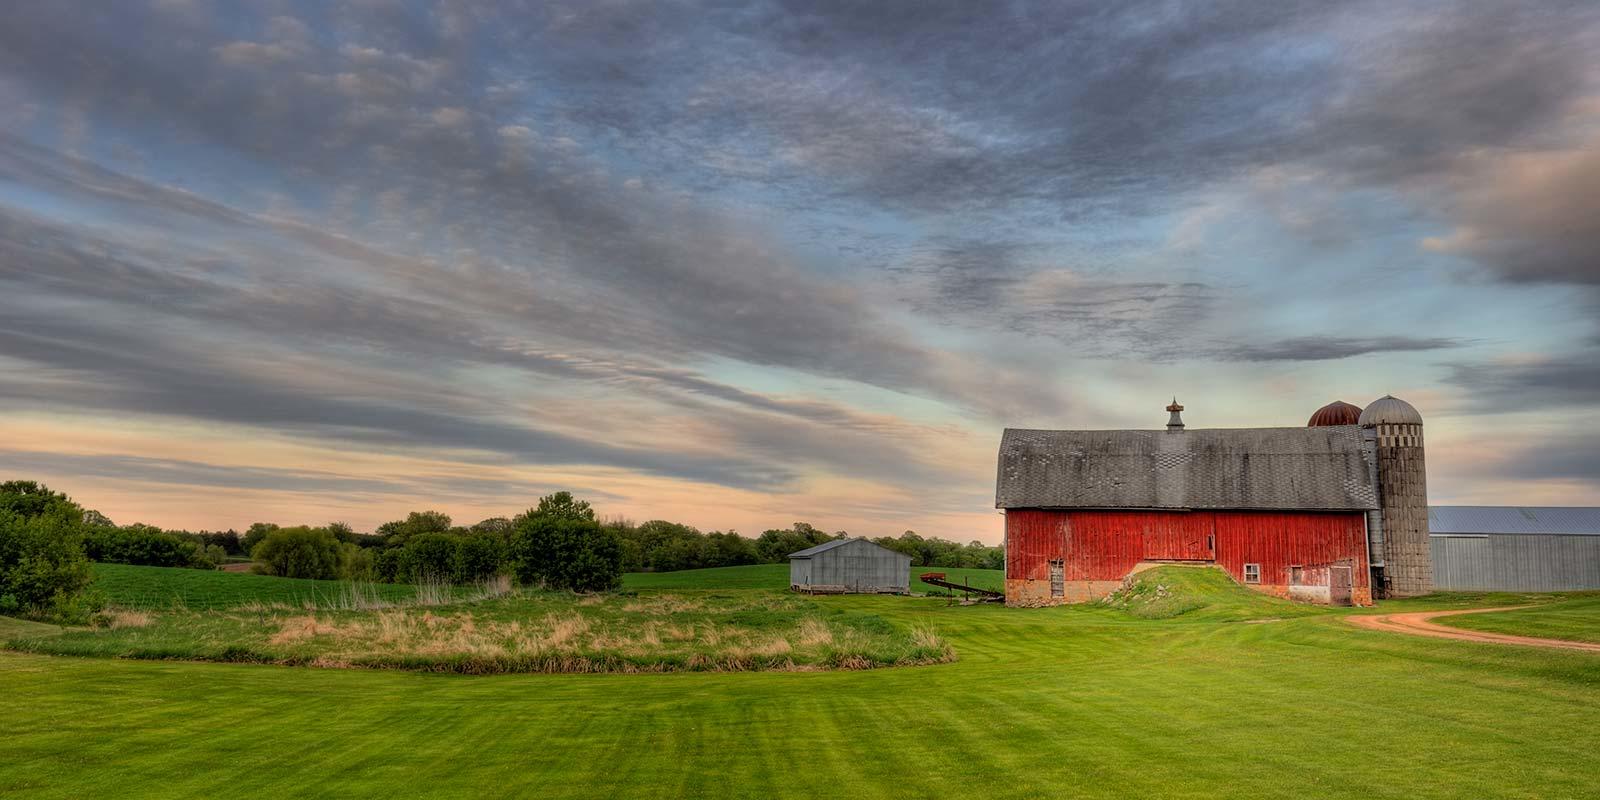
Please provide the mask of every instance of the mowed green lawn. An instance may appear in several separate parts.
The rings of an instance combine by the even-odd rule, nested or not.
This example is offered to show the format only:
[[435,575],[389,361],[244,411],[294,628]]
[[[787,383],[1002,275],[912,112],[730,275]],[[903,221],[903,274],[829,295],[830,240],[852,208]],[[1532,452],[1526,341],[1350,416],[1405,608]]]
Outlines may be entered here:
[[981,797],[1594,797],[1600,768],[1600,658],[1592,654],[1464,643],[1358,629],[1341,619],[1347,612],[1312,613],[1263,598],[1223,591],[1169,618],[1143,619],[1107,605],[1029,610],[901,597],[821,597],[817,601],[939,630],[956,648],[960,661],[934,666],[848,672],[465,676],[244,665],[83,659],[0,653],[0,794],[36,797],[130,796],[729,797],[908,797],[962,794]]
[[1568,595],[1553,602],[1518,610],[1437,618],[1438,623],[1466,629],[1576,641],[1600,642],[1600,593],[1591,592]]

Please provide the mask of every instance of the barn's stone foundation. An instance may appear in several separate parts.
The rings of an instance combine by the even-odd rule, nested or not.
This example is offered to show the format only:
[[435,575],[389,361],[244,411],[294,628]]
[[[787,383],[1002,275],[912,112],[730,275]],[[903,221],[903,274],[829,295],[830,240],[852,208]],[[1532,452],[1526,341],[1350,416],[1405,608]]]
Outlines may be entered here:
[[[1053,598],[1050,581],[1007,579],[1005,583],[1006,605],[1016,607],[1042,607],[1100,601],[1123,587],[1125,581],[1063,581],[1063,596]],[[1241,584],[1249,589],[1284,599],[1323,604],[1329,604],[1329,591],[1327,586],[1295,586],[1275,584]],[[1363,607],[1374,605],[1370,587],[1352,587],[1352,605]],[[1158,566],[1151,564],[1140,567]]]
[[[1246,588],[1284,599],[1325,605],[1330,603],[1329,586],[1243,584]],[[1351,605],[1360,607],[1373,606],[1373,600],[1370,587],[1351,587]]]
[[1063,596],[1053,598],[1050,580],[1007,579],[1005,583],[1006,605],[1021,607],[1040,607],[1097,601],[1109,595],[1122,586],[1122,581],[1094,581],[1080,580],[1063,582]]

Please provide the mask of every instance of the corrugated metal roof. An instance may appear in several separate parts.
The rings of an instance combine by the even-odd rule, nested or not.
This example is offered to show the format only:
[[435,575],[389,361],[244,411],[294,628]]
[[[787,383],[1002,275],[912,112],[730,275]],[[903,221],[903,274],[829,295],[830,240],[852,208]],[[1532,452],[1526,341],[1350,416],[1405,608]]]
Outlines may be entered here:
[[851,543],[860,543],[875,549],[910,559],[910,556],[882,546],[863,538],[839,538],[799,551],[789,554],[788,558],[806,558]]
[[830,550],[848,543],[853,540],[847,538],[836,539],[799,551],[789,554],[788,558],[805,557],[809,557],[815,554]]
[[1372,455],[1357,425],[1304,428],[1201,429],[1182,432],[1127,430],[1093,431],[1005,430],[1000,448],[996,503],[998,508],[1097,508],[1366,510],[1378,508],[1370,467]]
[[1429,513],[1430,533],[1442,534],[1475,533],[1600,535],[1600,507],[1528,507],[1506,506],[1430,506]]

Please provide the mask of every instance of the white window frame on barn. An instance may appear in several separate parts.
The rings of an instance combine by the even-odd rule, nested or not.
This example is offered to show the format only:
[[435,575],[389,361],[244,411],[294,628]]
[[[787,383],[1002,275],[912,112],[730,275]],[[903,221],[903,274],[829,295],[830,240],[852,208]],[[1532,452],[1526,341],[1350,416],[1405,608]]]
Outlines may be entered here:
[[1250,583],[1257,584],[1261,583],[1261,565],[1258,563],[1245,563],[1243,567],[1244,583]]

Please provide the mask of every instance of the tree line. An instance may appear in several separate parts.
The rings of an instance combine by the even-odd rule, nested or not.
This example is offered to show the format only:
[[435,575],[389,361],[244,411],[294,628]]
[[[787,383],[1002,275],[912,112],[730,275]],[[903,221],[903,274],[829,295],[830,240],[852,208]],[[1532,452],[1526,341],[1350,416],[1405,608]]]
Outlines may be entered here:
[[[790,553],[848,535],[844,531],[826,532],[802,521],[749,538],[733,531],[702,532],[693,526],[662,520],[600,519],[590,504],[563,491],[551,494],[523,513],[457,527],[450,516],[440,511],[416,511],[362,534],[343,522],[285,527],[259,521],[242,532],[166,530],[139,522],[120,526],[97,511],[84,509],[67,496],[32,481],[0,482],[0,612],[69,617],[94,604],[86,563],[90,561],[213,570],[226,563],[250,561],[255,572],[286,577],[410,583],[473,583],[503,574],[526,585],[582,591],[615,589],[623,572],[652,572],[784,562]],[[1003,550],[974,541],[964,545],[907,531],[896,537],[882,536],[871,541],[910,556],[914,566],[1003,569]]]
[[[702,533],[692,526],[660,520],[652,520],[636,525],[622,519],[604,523],[616,531],[623,544],[625,572],[660,572],[713,567],[786,562],[788,554],[849,535],[844,531],[826,533],[807,523],[797,522],[789,529],[769,529],[753,539],[731,532]],[[874,543],[911,556],[913,567],[931,567],[1004,569],[1003,548],[972,541],[965,545],[935,537],[924,537],[908,529],[897,537],[884,536],[871,539]]]

